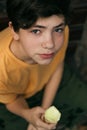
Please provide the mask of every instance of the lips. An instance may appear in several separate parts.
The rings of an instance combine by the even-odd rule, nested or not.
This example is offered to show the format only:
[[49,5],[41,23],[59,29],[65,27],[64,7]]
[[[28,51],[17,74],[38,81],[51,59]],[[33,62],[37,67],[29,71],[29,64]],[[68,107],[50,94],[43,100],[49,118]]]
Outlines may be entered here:
[[49,53],[51,54],[40,54],[40,57],[44,59],[48,59],[53,57],[54,55],[54,53]]

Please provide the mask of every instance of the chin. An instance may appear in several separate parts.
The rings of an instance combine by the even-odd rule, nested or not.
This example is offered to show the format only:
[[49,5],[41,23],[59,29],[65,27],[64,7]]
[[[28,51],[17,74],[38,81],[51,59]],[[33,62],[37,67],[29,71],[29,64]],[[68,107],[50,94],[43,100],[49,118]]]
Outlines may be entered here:
[[51,60],[46,60],[38,61],[38,64],[43,65],[48,65],[52,62],[52,58]]

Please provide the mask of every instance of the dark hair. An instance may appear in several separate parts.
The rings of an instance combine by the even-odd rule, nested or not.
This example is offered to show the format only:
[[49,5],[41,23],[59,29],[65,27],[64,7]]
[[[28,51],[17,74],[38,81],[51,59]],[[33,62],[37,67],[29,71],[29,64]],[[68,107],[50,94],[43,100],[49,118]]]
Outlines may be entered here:
[[52,15],[58,15],[62,14],[66,19],[68,15],[68,7],[69,9],[70,0],[7,0],[7,12],[9,20],[12,21],[13,26],[15,31],[18,31],[20,27],[21,28],[26,29],[30,27],[36,22],[38,18],[43,17],[48,17]]

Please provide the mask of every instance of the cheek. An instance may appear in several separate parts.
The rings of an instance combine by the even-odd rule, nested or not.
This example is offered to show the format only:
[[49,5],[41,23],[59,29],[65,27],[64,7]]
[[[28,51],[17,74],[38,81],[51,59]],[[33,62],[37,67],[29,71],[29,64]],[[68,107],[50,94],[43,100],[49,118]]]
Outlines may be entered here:
[[26,49],[33,48],[35,45],[35,41],[34,41],[32,37],[32,39],[27,37],[26,37],[21,40],[24,47],[28,48]]
[[57,38],[56,46],[58,49],[62,47],[64,42],[64,36],[60,36],[62,37]]
[[60,38],[60,46],[63,46],[64,42],[64,36],[61,40]]
[[39,48],[38,42],[37,41],[33,39],[29,39],[26,44],[26,48],[28,52],[29,51],[31,53],[35,52],[37,49],[38,48]]

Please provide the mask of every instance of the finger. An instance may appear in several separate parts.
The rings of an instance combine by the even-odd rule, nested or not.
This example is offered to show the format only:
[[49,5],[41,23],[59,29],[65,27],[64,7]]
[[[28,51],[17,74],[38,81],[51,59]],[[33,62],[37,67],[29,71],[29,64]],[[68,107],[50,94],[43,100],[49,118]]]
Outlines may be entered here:
[[31,124],[30,124],[27,129],[28,130],[36,130],[36,128]]
[[39,127],[41,127],[49,130],[54,129],[56,128],[56,124],[52,124],[51,122],[51,124],[44,122],[40,120],[39,125]]
[[56,128],[56,126],[55,126],[51,129],[55,130]]

